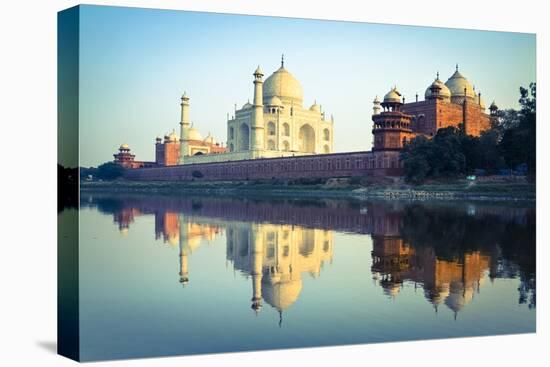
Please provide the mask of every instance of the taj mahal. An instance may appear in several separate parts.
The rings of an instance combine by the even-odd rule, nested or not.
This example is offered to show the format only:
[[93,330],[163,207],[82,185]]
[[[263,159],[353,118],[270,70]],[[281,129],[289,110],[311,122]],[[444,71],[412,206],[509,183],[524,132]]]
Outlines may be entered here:
[[204,139],[190,119],[190,97],[185,93],[181,96],[179,134],[174,130],[163,137],[155,138],[155,162],[136,161],[127,144],[123,144],[115,155],[115,162],[128,169],[125,174],[125,178],[139,180],[188,180],[198,178],[206,180],[235,180],[313,177],[322,178],[372,175],[397,176],[402,174],[401,150],[416,136],[433,137],[440,128],[454,127],[462,130],[467,135],[478,136],[489,128],[496,117],[498,108],[493,100],[487,114],[485,101],[473,85],[459,70],[458,63],[455,71],[445,83],[439,79],[439,71],[434,81],[427,86],[423,100],[419,100],[418,92],[412,102],[406,102],[404,97],[395,86],[380,99],[376,96],[373,101],[372,126],[373,146],[358,152],[333,153],[335,119],[332,114],[328,117],[320,104],[315,99],[309,107],[305,105],[302,85],[285,66],[284,56],[282,56],[280,67],[264,80],[264,74],[259,65],[252,74],[253,94],[252,104],[249,99],[240,109],[236,107],[233,115],[227,115],[227,137],[224,144],[209,134]]

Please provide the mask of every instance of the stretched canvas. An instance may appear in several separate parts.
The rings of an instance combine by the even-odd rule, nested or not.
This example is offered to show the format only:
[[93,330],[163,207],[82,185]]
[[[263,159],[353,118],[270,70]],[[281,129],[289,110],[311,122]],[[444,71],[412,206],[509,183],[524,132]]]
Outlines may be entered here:
[[58,13],[58,353],[72,359],[86,361],[465,337],[535,332],[536,285],[535,204],[536,39],[532,34],[135,8],[80,5]]

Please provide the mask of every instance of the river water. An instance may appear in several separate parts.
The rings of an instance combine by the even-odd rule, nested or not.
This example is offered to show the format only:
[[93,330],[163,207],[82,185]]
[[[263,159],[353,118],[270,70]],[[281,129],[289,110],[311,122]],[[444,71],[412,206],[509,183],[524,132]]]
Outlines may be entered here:
[[535,332],[535,207],[528,205],[495,203],[364,201],[297,199],[179,197],[147,195],[131,196],[81,193],[80,205],[80,339],[82,360],[91,360],[335,345]]

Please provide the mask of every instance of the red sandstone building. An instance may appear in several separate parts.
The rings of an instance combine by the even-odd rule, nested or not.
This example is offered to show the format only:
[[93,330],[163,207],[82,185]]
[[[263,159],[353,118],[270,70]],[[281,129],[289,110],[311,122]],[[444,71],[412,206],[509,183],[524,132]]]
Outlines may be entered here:
[[114,158],[114,162],[120,165],[125,168],[130,169],[152,167],[156,165],[155,162],[137,161],[135,159],[135,155],[131,153],[128,144],[122,144],[119,148],[119,152],[114,154],[113,153]]
[[405,99],[394,87],[385,97],[381,104],[377,97],[374,101],[373,127],[374,143],[373,151],[382,150],[401,150],[405,144],[415,137],[421,135],[428,137],[434,136],[439,128],[455,127],[460,129],[469,135],[478,136],[484,131],[490,128],[492,119],[497,109],[494,103],[490,105],[490,114],[485,113],[485,104],[480,93],[476,93],[474,88],[469,82],[458,70],[458,65],[455,72],[445,84],[439,78],[439,73],[431,85],[426,89],[424,101],[418,101],[418,94],[415,102],[405,104]]

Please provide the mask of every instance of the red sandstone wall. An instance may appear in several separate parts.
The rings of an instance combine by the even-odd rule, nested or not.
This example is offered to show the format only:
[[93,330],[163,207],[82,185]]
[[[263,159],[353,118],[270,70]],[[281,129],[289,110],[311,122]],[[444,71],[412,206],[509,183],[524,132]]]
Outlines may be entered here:
[[179,162],[180,148],[180,143],[178,142],[170,142],[164,144],[165,148],[164,155],[164,163],[166,166],[170,166],[177,165]]
[[[413,122],[413,132],[422,133],[429,135],[435,135],[437,129],[453,126],[456,127],[464,121],[463,109],[463,105],[437,100],[430,100],[418,102],[403,104],[402,111],[413,116],[417,116],[416,122]],[[485,114],[475,102],[467,103],[466,112],[467,119],[466,124],[467,134],[478,136],[482,132],[490,127],[490,120],[489,115]],[[421,114],[425,115],[423,123],[417,118]]]
[[[435,134],[437,129],[436,124],[436,100],[426,100],[428,101],[423,101],[404,104],[402,107],[402,111],[407,114],[412,115],[417,117],[413,121],[412,126],[412,130],[415,132],[424,134],[429,135]],[[425,117],[419,118],[420,115],[424,115]]]
[[194,170],[202,173],[202,180],[234,180],[281,179],[348,177],[369,175],[392,176],[401,175],[401,165],[399,161],[399,151],[379,151],[377,152],[361,152],[328,154],[296,157],[291,157],[234,161],[215,163],[193,164],[164,167],[144,168],[125,171],[125,178],[132,180],[192,180]]

